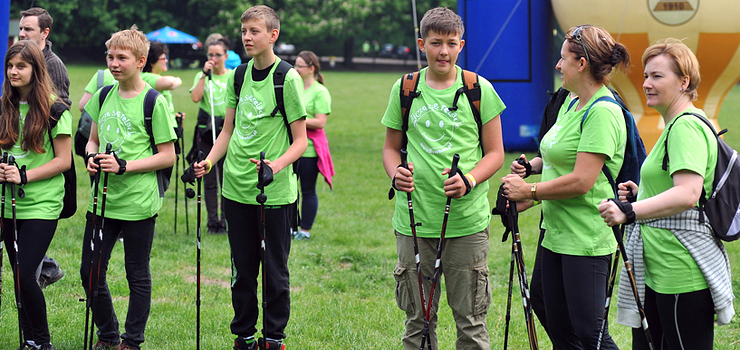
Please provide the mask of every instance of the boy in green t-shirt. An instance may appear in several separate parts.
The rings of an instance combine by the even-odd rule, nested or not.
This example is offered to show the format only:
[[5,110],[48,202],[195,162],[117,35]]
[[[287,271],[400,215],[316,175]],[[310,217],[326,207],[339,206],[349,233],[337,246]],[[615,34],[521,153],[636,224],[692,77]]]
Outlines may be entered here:
[[[146,61],[149,44],[144,34],[133,25],[131,29],[117,32],[106,42],[108,67],[116,81],[101,106],[97,91],[84,108],[93,120],[87,147],[87,169],[90,175],[102,170],[100,181],[109,174],[107,197],[93,214],[94,200],[89,203],[84,238],[81,272],[83,285],[92,309],[94,323],[99,329],[96,349],[119,349],[140,349],[151,305],[151,278],[149,265],[156,215],[163,203],[159,193],[156,170],[173,166],[176,159],[173,142],[176,138],[165,98],[161,94],[157,97],[152,116],[152,133],[158,153],[154,154],[144,120],[144,99],[151,87],[142,80],[140,73]],[[130,292],[125,334],[120,335],[118,321],[106,281],[106,272],[112,249],[120,236],[124,238],[125,265]],[[103,227],[102,242],[96,240],[94,252],[89,249],[91,236]],[[112,146],[113,155],[104,153],[108,144]],[[104,218],[99,217],[103,204],[105,208]],[[97,280],[97,285],[91,294],[91,287]],[[91,193],[94,198],[100,194]]]
[[[304,153],[307,147],[305,123],[306,114],[301,93],[303,86],[299,75],[292,67],[286,74],[283,90],[283,98],[286,116],[270,116],[276,105],[272,75],[280,62],[273,52],[273,46],[279,35],[280,22],[274,11],[269,7],[260,5],[249,8],[241,17],[242,41],[248,55],[252,57],[246,67],[239,96],[234,91],[234,73],[230,75],[227,86],[227,105],[224,126],[207,158],[194,166],[197,177],[204,176],[225,154],[222,194],[224,198],[223,204],[232,256],[232,298],[235,315],[231,323],[231,332],[236,335],[234,349],[257,349],[255,338],[258,309],[257,280],[260,270],[260,206],[255,198],[261,191],[257,189],[260,152],[265,151],[265,162],[274,172],[274,181],[264,188],[267,199],[265,206],[265,263],[262,267],[266,279],[263,318],[265,327],[262,331],[266,348],[281,350],[290,311],[288,259],[291,241],[291,223],[295,218],[295,203],[297,199],[297,177],[291,165]],[[289,130],[292,134],[293,142],[289,141]],[[248,160],[258,166],[249,166]],[[285,126],[284,117],[290,129]]]
[[[396,233],[398,261],[394,274],[397,288],[396,296],[399,307],[406,312],[406,331],[402,339],[405,350],[418,350],[422,341],[424,320],[420,297],[407,198],[409,192],[413,200],[415,222],[424,224],[416,228],[422,273],[428,277],[432,277],[447,197],[452,197],[441,265],[447,288],[447,298],[457,325],[457,349],[490,349],[490,344],[486,322],[486,315],[491,299],[487,265],[490,212],[487,196],[489,186],[487,180],[502,166],[504,154],[499,114],[506,108],[487,79],[479,78],[481,93],[480,113],[482,129],[480,134],[470,105],[462,96],[456,110],[450,110],[457,90],[462,87],[461,70],[455,63],[465,42],[462,38],[464,27],[460,17],[446,7],[428,10],[421,21],[421,37],[417,45],[427,55],[428,67],[419,72],[418,97],[414,98],[409,113],[407,141],[404,145],[403,123],[400,102],[401,79],[391,89],[389,105],[381,121],[387,128],[383,152],[383,166],[399,194],[392,223]],[[430,341],[436,350],[436,316],[430,316]],[[458,167],[462,172],[448,177],[454,153],[460,155]],[[408,168],[401,167],[400,151],[405,148],[408,152]],[[425,297],[430,297],[431,281],[424,279]],[[439,296],[430,310],[436,310]]]

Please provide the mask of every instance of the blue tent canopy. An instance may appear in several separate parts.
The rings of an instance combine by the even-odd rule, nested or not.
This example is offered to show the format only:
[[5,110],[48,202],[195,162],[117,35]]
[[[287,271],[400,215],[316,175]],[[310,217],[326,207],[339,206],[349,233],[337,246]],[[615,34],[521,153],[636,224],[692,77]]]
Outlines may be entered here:
[[146,34],[147,40],[159,42],[167,44],[196,44],[200,47],[200,43],[196,37],[172,28],[168,26],[159,29],[152,32]]

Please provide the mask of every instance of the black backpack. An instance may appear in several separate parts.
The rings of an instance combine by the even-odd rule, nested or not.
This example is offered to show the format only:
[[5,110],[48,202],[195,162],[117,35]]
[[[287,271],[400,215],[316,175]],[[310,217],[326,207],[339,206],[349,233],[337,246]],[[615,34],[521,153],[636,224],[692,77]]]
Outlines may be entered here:
[[[79,120],[77,130],[74,136],[74,152],[78,155],[84,157],[86,156],[85,148],[89,138],[90,130],[92,123],[92,119],[88,113],[83,109],[81,116]],[[104,70],[98,70],[97,75],[97,88],[98,90],[103,87],[104,81]]]
[[[725,143],[719,136],[728,131],[724,129],[717,133],[710,121],[701,115],[694,113],[684,113],[675,118],[677,119],[685,115],[694,115],[710,127],[717,140],[717,160],[712,188],[712,193],[709,199],[703,186],[701,196],[699,200],[700,222],[704,224],[704,217],[701,212],[705,213],[716,237],[724,241],[733,241],[740,238],[740,164],[737,151]],[[662,166],[663,170],[667,170],[669,159],[667,150],[669,133],[675,122],[670,125],[665,137],[665,153]]]
[[[150,139],[150,144],[153,154],[159,153],[153,136],[152,117],[156,101],[160,94],[159,92],[152,88],[147,91],[144,103],[144,115],[145,127]],[[168,189],[173,168],[175,166],[162,169],[156,171],[157,179],[159,190],[159,196],[164,198],[164,192]],[[102,88],[100,92],[99,99],[100,108],[102,106],[113,85],[109,85]]]
[[[75,168],[73,159],[72,159],[70,168],[62,173],[64,180],[64,185],[63,208],[59,217],[61,219],[72,217],[76,213],[77,207],[77,198],[76,193],[77,185]],[[47,130],[51,146],[52,152],[55,152],[54,149],[53,139],[51,130],[56,126],[61,116],[69,107],[65,104],[57,100],[51,107],[51,115],[49,119],[49,126]]]

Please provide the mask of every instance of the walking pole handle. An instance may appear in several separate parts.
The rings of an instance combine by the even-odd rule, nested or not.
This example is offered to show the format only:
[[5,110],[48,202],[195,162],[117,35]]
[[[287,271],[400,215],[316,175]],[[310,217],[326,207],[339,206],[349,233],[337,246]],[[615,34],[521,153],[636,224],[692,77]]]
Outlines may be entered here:
[[406,149],[402,149],[400,152],[401,160],[401,167],[408,169],[408,165],[407,160],[408,153]]
[[449,178],[451,178],[454,176],[455,176],[458,171],[458,161],[459,163],[460,158],[459,154],[455,153],[453,157],[452,163],[449,174]]
[[107,143],[106,148],[106,152],[104,153],[109,154],[112,152],[112,145],[111,143]]

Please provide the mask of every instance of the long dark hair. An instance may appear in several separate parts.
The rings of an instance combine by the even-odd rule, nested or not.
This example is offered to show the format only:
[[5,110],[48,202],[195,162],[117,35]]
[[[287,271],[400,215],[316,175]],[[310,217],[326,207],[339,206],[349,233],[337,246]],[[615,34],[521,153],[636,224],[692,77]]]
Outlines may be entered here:
[[31,150],[37,153],[45,153],[44,147],[44,137],[49,125],[49,120],[54,90],[53,85],[46,69],[46,61],[41,50],[35,42],[28,40],[24,40],[16,43],[8,49],[5,59],[5,79],[3,84],[2,105],[2,112],[0,116],[0,148],[8,150],[19,140],[19,106],[21,98],[20,90],[11,86],[7,68],[9,64],[10,59],[18,55],[32,67],[32,76],[29,84],[31,89],[26,97],[29,109],[25,119],[21,148],[25,151]]
[[320,61],[318,57],[314,52],[310,51],[301,51],[298,55],[298,57],[302,58],[310,68],[312,65],[314,68],[314,76],[317,81],[323,85],[324,83],[323,75],[320,72]]

